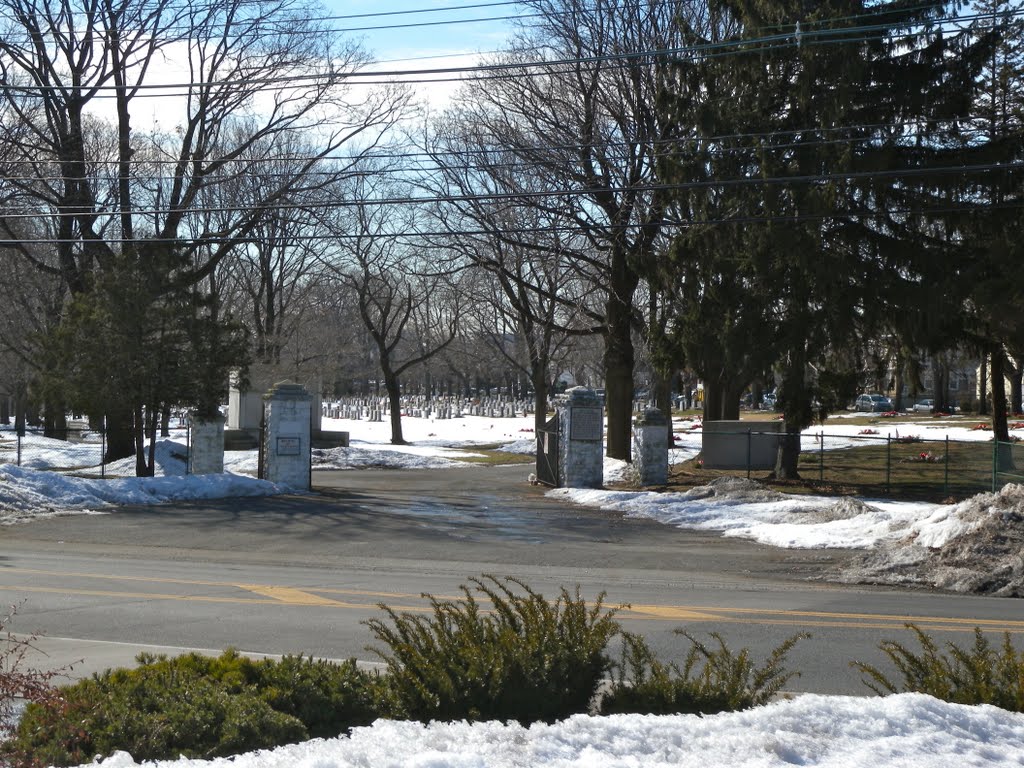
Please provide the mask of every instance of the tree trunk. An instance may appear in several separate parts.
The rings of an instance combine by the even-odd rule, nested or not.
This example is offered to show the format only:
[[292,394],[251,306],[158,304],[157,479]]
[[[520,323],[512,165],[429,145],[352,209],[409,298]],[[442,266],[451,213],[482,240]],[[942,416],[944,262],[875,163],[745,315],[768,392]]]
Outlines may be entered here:
[[949,410],[948,395],[948,368],[937,358],[933,357],[932,362],[934,412],[946,412]]
[[14,397],[15,417],[15,430],[17,435],[23,437],[26,433],[26,402],[27,398],[26,385],[20,381],[15,387]]
[[544,427],[547,419],[548,393],[549,395],[547,361],[531,361],[531,377],[530,382],[534,392],[534,403],[535,413],[534,424],[535,434],[539,434]]
[[786,360],[781,389],[781,403],[784,415],[785,434],[780,437],[774,477],[780,480],[799,479],[798,465],[801,448],[800,438],[802,429],[812,422],[812,408],[806,385],[806,356],[805,349],[798,345],[793,345]]
[[117,460],[129,457],[136,453],[135,427],[132,407],[120,405],[106,414],[105,426],[106,436],[106,452],[103,458],[104,463],[110,463]]
[[993,438],[996,442],[996,469],[1000,472],[1006,472],[1014,470],[1014,465],[1008,427],[1007,404],[1005,389],[1005,380],[1006,366],[1005,353],[1000,346],[992,350],[991,359],[991,383],[993,411],[992,416]]
[[703,418],[706,421],[715,421],[720,419],[722,414],[722,406],[724,399],[724,394],[721,387],[715,382],[711,382],[710,378],[704,381]]
[[606,453],[608,457],[627,461],[631,461],[633,378],[635,359],[632,335],[633,325],[633,300],[639,279],[626,262],[626,255],[616,246],[612,255],[606,307],[606,324],[604,357],[607,424]]
[[0,424],[7,426],[11,425],[10,395],[3,393],[0,396]]
[[169,405],[163,409],[161,416],[161,426],[160,431],[161,437],[167,438],[170,437],[169,427],[171,415],[171,409]]
[[137,407],[134,413],[134,420],[135,428],[132,434],[134,446],[134,452],[136,464],[136,477],[146,477],[151,475],[146,463],[145,440],[146,431],[145,422],[146,424],[144,409],[141,407]]
[[903,392],[904,388],[904,373],[905,361],[902,354],[897,354],[895,362],[893,407],[895,411],[900,412],[904,410]]
[[672,403],[671,396],[672,382],[674,378],[674,372],[656,374],[653,384],[653,397],[655,405],[664,415],[666,419],[668,444],[671,448],[673,439],[672,420]]
[[44,406],[44,436],[64,440],[66,440],[68,435],[67,422],[67,416],[62,403],[48,401]]
[[384,382],[390,406],[391,440],[391,444],[396,445],[405,445],[406,441],[404,440],[402,432],[401,413],[401,397],[400,384],[397,376],[389,372],[384,372]]
[[989,373],[988,356],[983,354],[981,360],[979,375],[979,392],[978,411],[979,415],[988,415],[989,411],[988,396],[988,383]]
[[1012,368],[1009,378],[1011,387],[1010,391],[1009,406],[1009,411],[1016,415],[1024,412],[1024,408],[1022,408],[1022,401],[1024,394],[1022,391],[1022,379],[1024,379],[1024,361]]

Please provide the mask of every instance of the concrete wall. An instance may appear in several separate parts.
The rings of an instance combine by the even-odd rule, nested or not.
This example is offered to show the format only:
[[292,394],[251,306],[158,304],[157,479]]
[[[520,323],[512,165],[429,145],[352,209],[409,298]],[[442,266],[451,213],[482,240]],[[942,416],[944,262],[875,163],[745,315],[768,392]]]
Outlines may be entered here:
[[713,469],[745,469],[749,466],[753,470],[770,470],[775,468],[780,433],[785,430],[782,421],[743,421],[721,420],[703,422],[701,457],[705,468]]

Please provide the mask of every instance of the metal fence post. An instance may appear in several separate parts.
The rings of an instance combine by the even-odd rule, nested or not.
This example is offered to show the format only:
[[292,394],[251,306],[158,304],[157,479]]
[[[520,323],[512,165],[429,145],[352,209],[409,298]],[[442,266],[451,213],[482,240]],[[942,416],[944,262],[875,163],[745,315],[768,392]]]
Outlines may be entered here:
[[747,428],[747,438],[746,465],[747,479],[750,479],[751,475],[751,442],[752,438],[751,429]]
[[819,482],[823,482],[824,458],[824,437],[823,432],[819,432]]
[[21,467],[22,447],[22,435],[19,431],[17,434],[17,466]]
[[104,423],[104,427],[101,430],[101,455],[100,459],[101,473],[101,478],[105,478],[105,464],[106,428]]
[[948,433],[945,438],[945,456],[944,479],[944,493],[949,493],[949,473],[950,445]]
[[887,435],[886,439],[887,443],[886,460],[886,493],[889,493],[891,489],[891,436]]
[[998,454],[999,444],[998,440],[994,435],[993,440],[992,472],[991,492],[994,493],[997,491],[998,459]]

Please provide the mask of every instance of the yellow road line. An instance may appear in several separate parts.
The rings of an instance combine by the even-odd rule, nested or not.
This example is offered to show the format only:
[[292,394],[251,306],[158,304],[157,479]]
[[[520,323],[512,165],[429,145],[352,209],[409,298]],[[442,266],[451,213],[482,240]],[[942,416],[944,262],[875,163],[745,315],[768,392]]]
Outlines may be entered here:
[[350,603],[344,603],[294,588],[264,585],[248,584],[239,584],[237,586],[241,589],[269,597],[275,601],[293,605],[320,606],[345,607],[355,607]]
[[[910,623],[932,631],[972,631],[976,626],[987,632],[1024,633],[1024,621],[974,618],[772,609],[652,604],[635,604],[621,609],[617,616],[628,621],[646,620],[680,622],[754,623],[761,625],[791,626],[809,628],[902,629],[903,625]],[[225,595],[178,595],[163,593],[13,585],[0,585],[0,590],[145,600],[162,600],[353,609],[374,609],[378,600],[420,598],[413,594],[280,585],[253,584],[156,577],[132,576],[11,568],[0,571],[0,575],[16,573],[27,575],[144,583],[210,587],[243,590],[261,597],[257,598]],[[390,605],[397,612],[430,612],[430,606],[424,602],[410,605]],[[374,602],[346,602],[326,595],[375,598]],[[439,596],[438,599],[459,599]]]

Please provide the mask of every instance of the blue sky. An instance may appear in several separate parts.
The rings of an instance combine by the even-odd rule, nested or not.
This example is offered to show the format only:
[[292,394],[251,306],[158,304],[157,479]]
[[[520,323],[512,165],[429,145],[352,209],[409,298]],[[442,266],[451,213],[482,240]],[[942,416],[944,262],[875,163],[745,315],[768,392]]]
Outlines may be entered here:
[[[333,27],[353,29],[352,36],[362,40],[364,48],[381,60],[445,56],[453,54],[473,54],[495,50],[501,47],[509,31],[508,21],[488,19],[512,16],[521,10],[516,5],[508,4],[474,8],[466,6],[495,2],[501,0],[393,0],[383,3],[370,0],[321,0],[331,16],[415,11],[427,11],[422,13],[340,19],[332,23]],[[401,63],[401,68],[418,68],[421,64],[411,61]],[[367,27],[393,27],[389,29],[358,29]],[[428,62],[425,66],[441,65],[438,62]],[[434,10],[454,7],[454,10]]]

